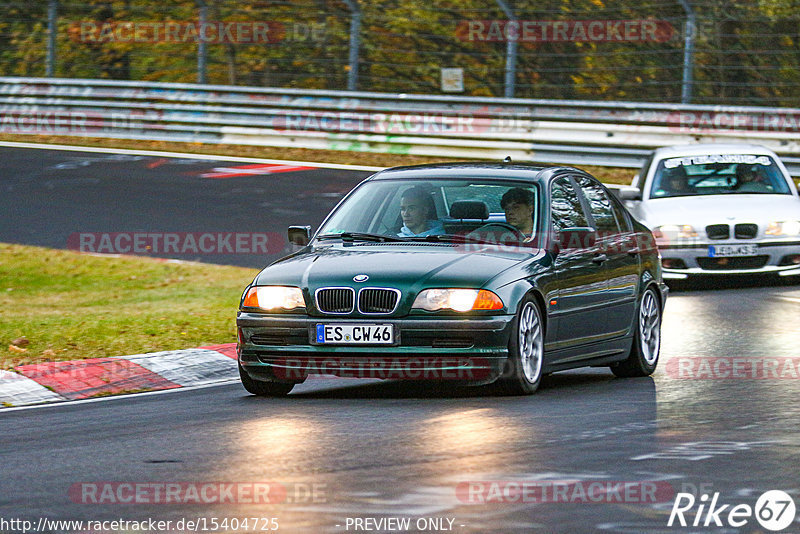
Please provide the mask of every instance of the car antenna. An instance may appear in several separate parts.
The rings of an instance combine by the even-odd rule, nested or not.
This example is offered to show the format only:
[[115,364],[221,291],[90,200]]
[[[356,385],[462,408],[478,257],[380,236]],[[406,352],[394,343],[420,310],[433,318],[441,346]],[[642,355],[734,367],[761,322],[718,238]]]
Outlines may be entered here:
[[512,162],[512,160],[511,156],[506,156],[503,161],[504,163],[508,163],[507,164]]

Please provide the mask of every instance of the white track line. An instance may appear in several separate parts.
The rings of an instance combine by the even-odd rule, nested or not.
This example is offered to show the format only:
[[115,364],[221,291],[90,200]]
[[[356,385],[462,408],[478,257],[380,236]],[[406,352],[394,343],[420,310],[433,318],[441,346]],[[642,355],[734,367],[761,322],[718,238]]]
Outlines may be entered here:
[[[231,384],[238,383],[240,379],[228,379],[213,383],[194,386],[190,386],[145,392],[116,395],[60,402],[51,402],[44,404],[40,404],[14,407],[0,408],[0,417],[6,413],[16,411],[67,406],[98,402],[129,399],[134,397],[158,395],[193,390],[215,387]],[[249,395],[249,394],[242,389],[242,395]]]
[[385,167],[368,166],[297,161],[217,155],[158,151],[96,147],[91,147],[68,145],[59,145],[0,141],[0,146],[12,148],[24,148],[99,153],[136,155],[175,158],[197,159],[201,160],[224,161],[302,166],[320,168],[376,172],[384,169]]

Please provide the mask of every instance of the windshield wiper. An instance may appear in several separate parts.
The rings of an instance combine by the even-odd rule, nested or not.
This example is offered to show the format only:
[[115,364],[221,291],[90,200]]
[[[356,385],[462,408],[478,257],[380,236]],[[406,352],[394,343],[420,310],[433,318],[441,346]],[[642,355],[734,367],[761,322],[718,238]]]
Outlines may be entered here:
[[340,233],[324,234],[317,237],[318,240],[335,239],[339,239],[350,242],[355,241],[389,242],[399,242],[404,240],[400,238],[386,235],[356,232],[342,232]]
[[466,235],[452,234],[434,234],[436,235],[420,236],[412,236],[404,238],[404,240],[413,241],[437,242],[446,243],[467,243],[465,242],[488,244],[499,244],[495,242]]

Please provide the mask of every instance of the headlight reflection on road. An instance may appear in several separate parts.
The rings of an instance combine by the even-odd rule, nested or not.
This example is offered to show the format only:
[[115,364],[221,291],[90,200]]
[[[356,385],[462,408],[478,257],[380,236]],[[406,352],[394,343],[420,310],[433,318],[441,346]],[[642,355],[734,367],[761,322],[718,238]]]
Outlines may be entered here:
[[460,411],[429,419],[417,430],[418,437],[416,440],[424,455],[441,457],[446,462],[442,464],[447,470],[442,476],[462,474],[468,472],[489,472],[505,468],[496,455],[509,451],[513,451],[525,442],[534,439],[537,430],[527,427],[523,435],[520,431],[518,422],[504,415],[504,411],[487,408]]
[[720,356],[725,350],[725,340],[731,333],[721,324],[720,311],[710,299],[706,299],[703,295],[673,295],[668,299],[662,326],[662,344],[661,361],[656,372],[657,386],[657,411],[659,419],[674,418],[683,421],[701,421],[714,419],[716,410],[714,399],[719,393],[720,382],[716,380],[678,379],[675,372],[681,369],[680,365],[689,362],[696,362],[695,358],[709,359]]
[[255,459],[273,460],[285,464],[290,464],[295,460],[299,461],[308,457],[307,445],[314,442],[314,422],[299,418],[271,417],[248,422],[238,439],[241,446],[241,453],[251,455]]
[[660,418],[665,416],[694,421],[708,420],[724,426],[730,423],[720,420],[719,406],[732,398],[741,399],[749,418],[768,418],[774,415],[776,406],[791,405],[800,387],[800,373],[797,369],[797,360],[800,356],[795,324],[781,319],[796,315],[797,304],[784,299],[786,292],[769,288],[759,288],[672,295],[667,304],[662,331],[662,360],[656,375],[658,392],[658,413]]

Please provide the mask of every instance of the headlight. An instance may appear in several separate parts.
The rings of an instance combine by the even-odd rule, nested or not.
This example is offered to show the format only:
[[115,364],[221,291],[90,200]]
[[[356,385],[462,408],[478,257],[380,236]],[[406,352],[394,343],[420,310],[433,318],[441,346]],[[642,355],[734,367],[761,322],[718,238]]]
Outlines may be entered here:
[[690,225],[662,225],[664,226],[659,226],[653,229],[653,235],[657,238],[665,238],[671,240],[696,238],[698,235],[694,228]]
[[428,289],[421,292],[414,301],[413,308],[435,311],[443,309],[450,309],[462,312],[474,310],[495,310],[504,308],[500,298],[492,292],[487,290],[467,289]]
[[303,307],[305,307],[305,303],[302,292],[299,288],[294,287],[274,286],[254,286],[249,289],[243,301],[243,307],[252,307],[267,310],[272,310],[280,308],[287,310]]
[[793,236],[800,235],[800,221],[788,221],[770,222],[764,234],[772,236]]

